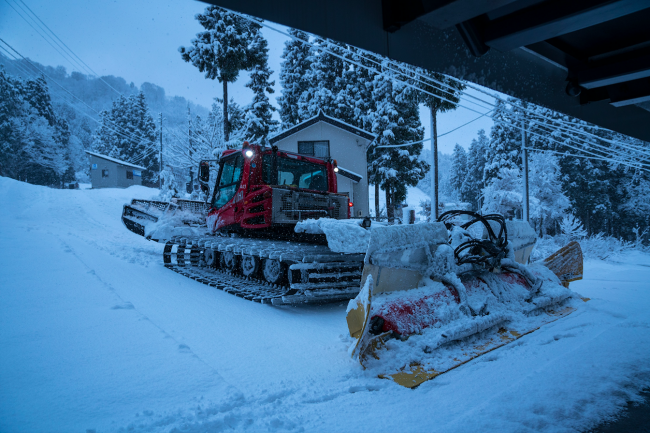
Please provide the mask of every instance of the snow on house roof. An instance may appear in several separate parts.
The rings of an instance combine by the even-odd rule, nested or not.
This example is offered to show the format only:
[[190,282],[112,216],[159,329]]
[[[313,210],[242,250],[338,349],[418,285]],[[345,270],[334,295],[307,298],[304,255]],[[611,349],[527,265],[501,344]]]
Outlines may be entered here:
[[124,161],[104,155],[98,153],[87,151],[85,151],[85,153],[103,159],[120,164],[122,165],[131,167],[142,170],[146,170],[146,168],[144,167],[129,163],[129,162]]
[[375,140],[376,135],[332,117],[325,115],[322,109],[319,114],[277,134],[269,139],[270,144],[273,144],[306,128],[322,121],[351,133],[353,133],[369,140]]
[[357,183],[364,178],[363,177],[363,176],[350,170],[344,168],[340,166],[338,166],[339,171],[337,173],[348,178],[352,180]]

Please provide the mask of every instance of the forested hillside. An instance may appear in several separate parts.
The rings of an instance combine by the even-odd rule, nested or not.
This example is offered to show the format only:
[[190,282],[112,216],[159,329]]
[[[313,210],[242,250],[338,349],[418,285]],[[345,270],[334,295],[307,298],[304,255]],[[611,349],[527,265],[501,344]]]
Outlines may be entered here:
[[[94,77],[74,71],[69,72],[62,66],[55,67],[43,65],[31,60],[14,60],[0,55],[3,107],[0,120],[4,126],[2,140],[4,144],[13,140],[13,148],[4,149],[1,155],[1,174],[38,184],[57,186],[64,182],[88,179],[88,162],[84,150],[111,151],[106,148],[106,142],[100,146],[96,140],[103,133],[106,137],[106,121],[115,110],[125,106],[126,101],[138,99],[142,116],[147,113],[151,121],[148,126],[149,131],[137,137],[131,137],[130,141],[141,141],[142,137],[146,137],[147,148],[152,148],[154,141],[159,141],[160,121],[160,112],[163,120],[163,141],[170,145],[181,140],[188,141],[189,119],[207,118],[209,110],[180,96],[167,96],[164,88],[152,83],[146,82],[139,86],[121,77],[111,76]],[[39,143],[52,142],[56,144],[45,153],[37,154],[34,146],[25,138],[38,136]],[[131,161],[139,156],[137,149],[132,149],[113,156]],[[151,154],[145,164],[153,166],[158,163],[158,156]],[[119,130],[112,135],[124,138],[133,133]],[[144,180],[153,183],[157,177],[157,173],[152,173]],[[49,161],[43,169],[38,168],[44,159]],[[47,128],[66,129],[64,134]],[[13,125],[13,132],[8,135],[8,125]],[[13,108],[9,110],[10,100]],[[24,148],[21,152],[16,146]]]

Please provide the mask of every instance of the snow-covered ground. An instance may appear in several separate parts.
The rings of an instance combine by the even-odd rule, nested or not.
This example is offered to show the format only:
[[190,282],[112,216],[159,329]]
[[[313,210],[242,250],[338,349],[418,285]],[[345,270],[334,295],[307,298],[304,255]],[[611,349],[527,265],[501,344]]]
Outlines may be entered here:
[[274,431],[424,431],[566,432],[586,429],[609,416],[650,384],[650,255],[637,253],[615,258],[615,262],[587,261],[584,280],[572,284],[570,288],[591,299],[577,312],[410,391],[369,374],[348,357],[349,338],[345,318],[346,302],[324,306],[273,307],[249,302],[168,271],[161,264],[162,247],[128,232],[120,221],[121,205],[133,197],[150,198],[156,191],[137,186],[124,190],[54,190],[0,178],[0,408],[0,432],[168,431],[195,432],[231,430]]

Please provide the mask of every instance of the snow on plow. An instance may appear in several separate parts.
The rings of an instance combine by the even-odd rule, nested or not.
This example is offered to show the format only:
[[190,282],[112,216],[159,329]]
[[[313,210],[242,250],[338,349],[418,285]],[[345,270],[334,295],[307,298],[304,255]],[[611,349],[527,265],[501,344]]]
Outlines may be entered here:
[[[359,295],[348,304],[347,319],[350,333],[354,340],[349,353],[365,368],[408,388],[413,388],[479,356],[511,342],[575,311],[581,299],[568,289],[568,282],[582,278],[582,256],[577,243],[570,244],[543,262],[525,265],[515,260],[527,262],[531,249],[525,235],[531,235],[534,244],[534,232],[522,233],[521,227],[514,227],[519,237],[508,242],[507,229],[513,222],[507,222],[499,215],[480,216],[468,213],[472,218],[460,226],[450,222],[460,215],[457,211],[454,215],[443,215],[440,222],[423,224],[381,227],[373,228],[366,256]],[[483,236],[472,236],[479,226],[483,226]]]

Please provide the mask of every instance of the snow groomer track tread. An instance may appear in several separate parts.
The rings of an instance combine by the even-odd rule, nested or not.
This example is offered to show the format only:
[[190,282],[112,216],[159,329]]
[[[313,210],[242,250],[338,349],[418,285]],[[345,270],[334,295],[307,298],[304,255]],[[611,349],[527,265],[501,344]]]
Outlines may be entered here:
[[[326,246],[264,239],[238,238],[222,236],[207,236],[198,238],[174,237],[165,244],[163,256],[164,266],[175,272],[199,282],[248,300],[275,305],[330,302],[354,298],[358,292],[363,260],[363,254],[345,254],[332,252]],[[207,265],[205,261],[205,252],[210,249],[220,253],[232,253],[237,256],[253,256],[261,260],[268,259],[280,260],[296,275],[300,275],[301,280],[282,285],[272,284],[260,278],[245,277],[238,272],[233,272]]]

